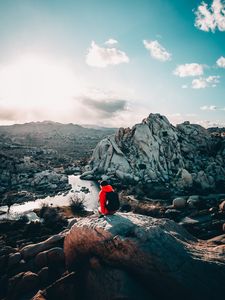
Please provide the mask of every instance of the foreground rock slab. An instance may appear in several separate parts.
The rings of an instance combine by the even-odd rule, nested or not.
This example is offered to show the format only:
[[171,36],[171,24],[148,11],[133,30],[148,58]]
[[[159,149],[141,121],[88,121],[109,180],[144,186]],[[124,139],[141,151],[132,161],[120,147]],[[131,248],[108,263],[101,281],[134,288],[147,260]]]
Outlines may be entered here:
[[100,219],[96,216],[81,219],[73,226],[66,236],[64,242],[65,258],[69,271],[79,270],[80,278],[83,288],[82,299],[184,299],[223,299],[225,291],[224,281],[225,277],[225,254],[214,243],[197,240],[179,225],[169,219],[157,219],[130,213],[119,213]]

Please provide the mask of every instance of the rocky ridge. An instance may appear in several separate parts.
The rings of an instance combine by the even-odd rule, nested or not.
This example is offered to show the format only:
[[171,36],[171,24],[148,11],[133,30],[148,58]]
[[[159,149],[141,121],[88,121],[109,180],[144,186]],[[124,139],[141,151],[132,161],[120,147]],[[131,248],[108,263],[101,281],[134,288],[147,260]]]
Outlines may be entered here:
[[0,142],[3,140],[16,144],[18,147],[27,146],[34,148],[37,147],[41,150],[51,149],[54,153],[54,160],[51,162],[53,166],[55,162],[59,163],[62,159],[67,163],[71,160],[77,160],[85,158],[90,155],[92,150],[100,140],[106,136],[115,132],[115,129],[111,128],[101,128],[97,129],[91,128],[87,128],[74,124],[65,124],[49,121],[44,121],[42,122],[33,122],[22,124],[16,124],[8,126],[0,126]]
[[166,117],[159,114],[151,114],[140,123],[130,128],[120,128],[116,134],[102,140],[97,146],[94,151],[90,161],[82,175],[83,179],[99,179],[101,178],[110,179],[114,182],[118,181],[124,184],[147,185],[149,190],[153,190],[155,186],[160,185],[165,189],[172,191],[186,193],[190,191],[197,193],[205,193],[219,191],[224,193],[225,181],[225,140],[223,137],[211,136],[206,129],[198,125],[185,122],[175,127],[168,121]]

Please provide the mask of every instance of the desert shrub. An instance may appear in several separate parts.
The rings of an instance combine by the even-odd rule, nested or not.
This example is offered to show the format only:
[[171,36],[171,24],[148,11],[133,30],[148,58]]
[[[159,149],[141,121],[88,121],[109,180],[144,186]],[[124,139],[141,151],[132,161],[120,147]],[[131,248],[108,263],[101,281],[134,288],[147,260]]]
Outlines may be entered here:
[[45,204],[41,207],[39,214],[42,219],[43,219],[43,224],[47,227],[51,228],[54,231],[60,230],[65,226],[66,226],[68,222],[67,221],[60,213],[58,208],[56,207],[49,206]]
[[28,237],[36,237],[40,235],[41,233],[41,223],[37,221],[32,221],[28,224],[27,225],[25,231],[25,236]]
[[21,215],[17,221],[17,225],[23,225],[29,222],[29,219],[27,215]]
[[70,198],[70,204],[71,212],[72,210],[73,214],[77,214],[80,215],[84,213],[85,211],[85,204],[84,206],[85,197],[84,195],[80,196],[74,193]]
[[48,204],[43,203],[41,206],[41,208],[39,212],[40,219],[41,218],[45,219],[44,218],[45,213],[48,211],[49,207],[50,208]]
[[12,197],[11,197],[10,193],[7,193],[5,199],[3,200],[2,201],[1,205],[6,205],[8,207],[7,212],[8,214],[10,210],[10,207],[14,204],[13,201]]
[[121,208],[120,209],[121,212],[129,212],[133,209],[132,208],[130,204],[122,204]]

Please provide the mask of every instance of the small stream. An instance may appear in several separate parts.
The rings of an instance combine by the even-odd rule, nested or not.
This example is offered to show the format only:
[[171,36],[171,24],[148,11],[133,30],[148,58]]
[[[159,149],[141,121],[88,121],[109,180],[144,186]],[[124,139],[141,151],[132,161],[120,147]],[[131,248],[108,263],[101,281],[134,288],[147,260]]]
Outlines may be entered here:
[[[40,208],[43,204],[47,204],[55,207],[58,206],[68,206],[70,201],[70,196],[76,193],[82,198],[84,196],[84,203],[87,210],[93,210],[97,208],[98,204],[98,197],[99,189],[97,185],[93,181],[85,180],[81,180],[79,175],[69,175],[69,183],[71,184],[72,188],[66,195],[62,194],[54,196],[47,196],[46,198],[38,199],[31,201],[25,202],[21,204],[15,204],[10,207],[9,213],[4,214],[0,215],[0,219],[16,219],[20,216],[26,214],[30,220],[34,220],[38,219],[37,215],[32,210]],[[81,191],[82,187],[88,188],[90,192],[89,193],[85,193]],[[0,210],[7,212],[8,206],[0,206]]]

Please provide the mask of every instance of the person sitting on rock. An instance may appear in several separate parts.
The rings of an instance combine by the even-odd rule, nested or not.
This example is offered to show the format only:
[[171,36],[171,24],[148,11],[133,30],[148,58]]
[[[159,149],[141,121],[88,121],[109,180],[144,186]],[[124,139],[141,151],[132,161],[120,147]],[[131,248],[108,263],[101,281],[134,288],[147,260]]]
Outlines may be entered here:
[[98,210],[100,214],[100,216],[109,215],[113,215],[119,208],[119,200],[118,195],[107,181],[104,180],[100,182],[100,186],[101,190],[99,193],[99,198],[100,206]]

